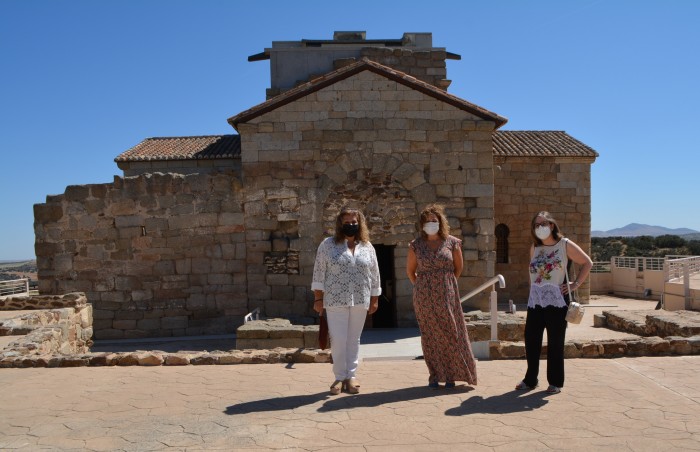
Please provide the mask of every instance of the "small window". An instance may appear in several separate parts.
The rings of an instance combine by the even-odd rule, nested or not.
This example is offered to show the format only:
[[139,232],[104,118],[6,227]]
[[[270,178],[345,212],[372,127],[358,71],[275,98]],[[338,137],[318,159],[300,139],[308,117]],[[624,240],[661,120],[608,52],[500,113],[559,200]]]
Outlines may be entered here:
[[509,250],[508,244],[509,228],[504,224],[500,224],[496,226],[495,231],[496,241],[497,263],[509,263]]

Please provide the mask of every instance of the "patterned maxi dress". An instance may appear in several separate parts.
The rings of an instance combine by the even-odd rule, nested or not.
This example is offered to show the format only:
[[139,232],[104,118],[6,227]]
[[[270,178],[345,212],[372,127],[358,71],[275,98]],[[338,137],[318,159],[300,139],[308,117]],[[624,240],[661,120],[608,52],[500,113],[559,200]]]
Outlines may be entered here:
[[413,305],[421,332],[421,341],[425,361],[429,371],[430,381],[442,382],[449,381],[464,381],[474,386],[477,382],[476,364],[472,351],[460,301],[457,279],[454,274],[453,249],[461,245],[461,240],[450,236],[434,251],[429,248],[425,239],[419,237],[409,245],[415,253],[417,260],[417,275],[413,293]]

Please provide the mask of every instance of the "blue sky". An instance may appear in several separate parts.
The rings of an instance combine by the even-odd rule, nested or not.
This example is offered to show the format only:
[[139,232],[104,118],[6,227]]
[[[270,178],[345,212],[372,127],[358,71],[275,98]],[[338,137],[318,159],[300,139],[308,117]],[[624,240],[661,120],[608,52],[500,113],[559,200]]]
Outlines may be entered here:
[[463,56],[459,61],[448,60],[449,92],[510,119],[503,130],[564,130],[601,153],[592,170],[592,229],[609,230],[632,222],[700,230],[697,181],[700,168],[700,149],[695,139],[700,116],[700,57],[700,2],[692,0],[558,0],[440,1],[278,1],[168,0],[75,1],[0,0],[0,194],[2,202],[0,226],[0,260],[34,258],[33,204],[45,202],[46,195],[62,194],[68,185],[111,182],[121,172],[112,159],[147,137],[235,133],[225,119],[264,101],[269,81],[269,62],[248,62],[246,58],[281,40],[331,39],[334,30],[365,30],[369,39],[400,38],[404,32],[433,32],[433,44]]

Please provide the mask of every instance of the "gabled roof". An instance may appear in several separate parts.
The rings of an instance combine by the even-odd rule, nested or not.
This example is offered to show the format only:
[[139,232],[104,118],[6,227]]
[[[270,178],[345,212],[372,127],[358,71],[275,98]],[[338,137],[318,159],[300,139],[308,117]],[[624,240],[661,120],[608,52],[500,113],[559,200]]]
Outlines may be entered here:
[[562,131],[495,131],[493,139],[494,156],[517,156],[534,157],[541,156],[572,157],[598,157],[599,155],[596,151]]
[[148,138],[116,157],[114,162],[141,161],[180,160],[240,158],[240,135],[214,135],[209,136],[164,137]]
[[418,91],[489,121],[495,122],[497,128],[505,124],[507,119],[497,114],[464,100],[430,84],[417,79],[405,73],[380,64],[363,57],[361,60],[326,74],[287,91],[269,100],[229,118],[228,121],[235,129],[240,122],[247,122],[257,117],[340,81],[363,71],[370,71],[383,76]]
[[[240,158],[240,135],[229,135],[172,137],[149,138],[116,157],[115,162],[140,161],[189,160],[228,158]],[[494,133],[493,148],[494,156],[518,156],[533,157],[544,156],[565,157],[569,156],[578,157],[598,157],[598,153],[589,147],[562,131],[497,131]]]

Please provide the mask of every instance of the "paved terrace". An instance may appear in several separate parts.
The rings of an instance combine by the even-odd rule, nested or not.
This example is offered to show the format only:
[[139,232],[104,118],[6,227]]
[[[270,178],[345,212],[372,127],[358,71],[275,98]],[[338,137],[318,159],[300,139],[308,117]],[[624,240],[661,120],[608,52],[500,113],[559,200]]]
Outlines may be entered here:
[[[526,393],[512,390],[525,372],[525,360],[479,361],[479,384],[474,387],[459,384],[455,390],[428,390],[425,362],[414,359],[421,347],[415,330],[367,331],[363,335],[361,372],[362,394],[329,396],[326,391],[332,379],[330,364],[258,364],[250,365],[1,369],[0,450],[263,450],[404,451],[467,450],[474,451],[521,450],[586,450],[597,449],[621,451],[700,450],[700,356],[652,357],[609,359],[567,359],[567,383],[561,395],[546,395],[544,378],[540,388]],[[598,297],[587,309],[587,316],[610,309],[653,309],[655,302]],[[591,327],[590,317],[568,331],[569,338],[625,334]],[[186,349],[198,343],[194,341],[182,345]],[[542,362],[542,377],[546,373],[546,362]]]

